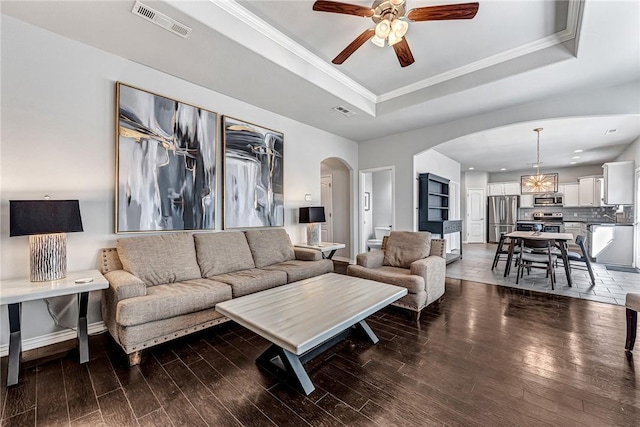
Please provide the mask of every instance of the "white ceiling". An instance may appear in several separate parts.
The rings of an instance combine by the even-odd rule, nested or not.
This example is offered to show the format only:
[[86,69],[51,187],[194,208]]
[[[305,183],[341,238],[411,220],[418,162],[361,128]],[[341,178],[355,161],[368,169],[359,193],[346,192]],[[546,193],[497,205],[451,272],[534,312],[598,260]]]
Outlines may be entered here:
[[[1,1],[2,13],[302,122],[358,142],[458,119],[486,111],[502,109],[588,88],[604,87],[640,79],[640,3],[636,1],[573,0],[568,2],[492,0],[480,2],[479,12],[473,20],[411,23],[407,37],[417,63],[401,69],[391,48],[378,48],[367,42],[340,67],[329,62],[357,35],[373,23],[367,18],[312,11],[312,1],[142,1],[147,5],[194,29],[190,36],[184,40],[130,13],[135,1]],[[497,140],[528,141],[533,132],[524,125],[495,130],[496,134],[514,133],[495,139],[490,132],[483,137],[488,145],[475,155],[483,155]],[[584,135],[570,132],[576,129],[572,120],[553,122],[565,136],[561,144],[568,150],[583,145]],[[525,163],[534,160],[521,160],[522,152],[513,144],[499,152],[506,161]],[[463,0],[426,1],[408,0],[408,9],[429,5],[467,2]],[[448,156],[468,166],[468,150],[450,150]],[[358,113],[349,119],[331,109],[340,104]],[[620,145],[607,155],[621,152]],[[368,1],[345,1],[368,5]]]

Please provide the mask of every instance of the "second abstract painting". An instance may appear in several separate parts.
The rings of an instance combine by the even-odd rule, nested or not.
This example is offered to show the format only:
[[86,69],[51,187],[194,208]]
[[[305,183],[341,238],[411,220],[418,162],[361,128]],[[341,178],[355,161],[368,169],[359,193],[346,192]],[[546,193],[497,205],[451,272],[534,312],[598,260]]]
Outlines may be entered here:
[[226,116],[223,119],[224,191],[224,228],[275,227],[284,227],[283,160],[283,134],[279,132]]

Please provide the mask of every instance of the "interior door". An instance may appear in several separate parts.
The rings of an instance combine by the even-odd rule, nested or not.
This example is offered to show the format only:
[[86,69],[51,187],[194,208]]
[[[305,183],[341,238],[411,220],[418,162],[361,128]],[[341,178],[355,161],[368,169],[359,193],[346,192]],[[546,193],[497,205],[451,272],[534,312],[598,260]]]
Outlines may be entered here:
[[332,175],[321,176],[321,205],[324,206],[326,222],[321,224],[321,242],[333,242],[333,225],[332,182]]
[[485,239],[484,232],[486,227],[484,215],[485,211],[485,193],[484,189],[468,189],[466,194],[467,226],[467,243],[484,243]]

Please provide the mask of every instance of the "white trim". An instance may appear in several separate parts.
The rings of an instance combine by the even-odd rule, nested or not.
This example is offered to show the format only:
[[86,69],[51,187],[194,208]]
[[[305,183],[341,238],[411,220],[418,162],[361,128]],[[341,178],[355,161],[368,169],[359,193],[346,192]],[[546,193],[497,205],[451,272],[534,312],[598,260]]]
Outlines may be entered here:
[[[22,351],[26,351],[66,341],[72,340],[77,338],[77,333],[75,329],[66,329],[66,330],[55,332],[32,338],[22,340]],[[103,321],[99,321],[88,325],[88,333],[89,335],[101,333],[108,329]],[[0,345],[0,357],[4,357],[8,355],[9,343]]]
[[363,204],[365,184],[364,179],[364,174],[369,173],[373,173],[387,170],[391,171],[392,206],[392,219],[391,226],[392,230],[396,230],[396,198],[395,175],[395,165],[359,170],[358,201],[358,216],[359,220],[358,227],[359,238],[357,254],[358,253],[366,251],[366,241],[364,235],[363,224],[364,210],[364,206]]
[[567,26],[565,30],[559,32],[543,38],[479,60],[411,84],[383,94],[378,97],[378,103],[386,101],[415,92],[416,91],[483,69],[562,43],[575,38],[583,0],[569,0],[567,20]]
[[377,100],[377,96],[366,88],[336,69],[331,65],[296,42],[239,4],[234,0],[209,0],[274,42],[286,49],[297,56],[301,59],[344,85],[369,101],[375,103]]

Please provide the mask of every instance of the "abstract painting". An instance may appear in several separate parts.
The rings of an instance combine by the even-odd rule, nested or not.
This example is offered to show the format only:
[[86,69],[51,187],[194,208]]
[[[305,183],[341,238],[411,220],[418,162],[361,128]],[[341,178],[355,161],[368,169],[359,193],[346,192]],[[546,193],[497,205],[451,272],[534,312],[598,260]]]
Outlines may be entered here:
[[117,83],[117,164],[116,233],[149,231],[198,230],[215,228],[215,181],[217,113],[123,84]]
[[283,161],[283,134],[275,131],[225,116],[223,120],[224,192],[224,228],[275,227],[284,227]]

